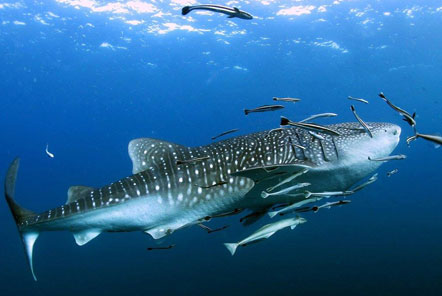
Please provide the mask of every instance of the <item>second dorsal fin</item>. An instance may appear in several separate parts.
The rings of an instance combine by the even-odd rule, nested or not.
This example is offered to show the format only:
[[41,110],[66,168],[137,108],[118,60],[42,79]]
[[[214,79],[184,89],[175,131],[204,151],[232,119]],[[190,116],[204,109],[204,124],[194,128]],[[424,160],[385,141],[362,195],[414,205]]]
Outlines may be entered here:
[[95,188],[84,186],[71,186],[68,191],[68,198],[66,204],[72,203],[73,202],[79,199],[84,198],[90,196],[90,194],[94,189]]
[[128,149],[130,157],[132,161],[133,165],[133,174],[141,172],[147,169],[153,165],[155,166],[165,159],[171,158],[174,152],[178,150],[182,150],[183,151],[188,148],[181,145],[159,140],[148,138],[141,138],[130,141]]

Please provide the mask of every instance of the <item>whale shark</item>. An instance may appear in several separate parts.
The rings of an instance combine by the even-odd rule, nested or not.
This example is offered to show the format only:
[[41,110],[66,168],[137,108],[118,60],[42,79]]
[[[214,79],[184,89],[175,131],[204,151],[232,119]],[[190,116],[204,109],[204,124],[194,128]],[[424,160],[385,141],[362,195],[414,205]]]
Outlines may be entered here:
[[[46,231],[70,231],[80,247],[104,232],[143,231],[157,240],[179,229],[200,223],[229,212],[238,213],[244,210],[263,214],[275,204],[287,203],[291,204],[306,199],[304,192],[326,192],[345,191],[382,165],[367,158],[387,157],[395,148],[399,142],[401,130],[399,126],[389,123],[367,123],[373,136],[371,138],[358,123],[339,123],[325,126],[336,134],[318,132],[322,138],[313,137],[306,129],[294,127],[259,132],[231,138],[204,146],[190,147],[146,137],[130,141],[128,151],[134,167],[131,175],[103,187],[73,186],[69,188],[66,203],[41,213],[35,213],[20,206],[15,200],[15,186],[19,163],[18,158],[13,161],[8,170],[5,181],[5,196],[23,242],[28,262],[33,278],[37,280],[32,262],[34,245],[40,233]],[[265,190],[276,187],[281,193],[262,197]],[[308,187],[294,185],[308,182]],[[293,187],[292,191],[283,189]]]

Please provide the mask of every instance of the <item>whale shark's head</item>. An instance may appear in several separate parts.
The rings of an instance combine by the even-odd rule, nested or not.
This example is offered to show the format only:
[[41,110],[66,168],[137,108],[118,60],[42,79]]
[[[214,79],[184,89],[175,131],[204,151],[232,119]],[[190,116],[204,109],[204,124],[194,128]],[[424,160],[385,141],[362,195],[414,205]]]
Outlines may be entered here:
[[400,141],[401,128],[395,124],[387,123],[367,123],[373,136],[372,138],[358,123],[345,123],[343,124],[339,124],[338,130],[342,135],[336,138],[335,139],[336,147],[340,153],[345,158],[352,158],[368,160],[368,157],[375,158],[388,156],[396,147]]
[[344,123],[335,126],[341,135],[334,139],[339,156],[338,160],[339,166],[344,167],[351,168],[352,172],[355,176],[364,176],[372,172],[380,166],[382,162],[371,161],[367,158],[376,158],[385,157],[391,154],[398,144],[400,139],[401,129],[399,126],[389,123],[366,123],[369,127],[373,137],[372,137],[363,129],[359,123]]
[[[339,133],[339,136],[327,136],[327,141],[321,141],[325,149],[318,148],[318,141],[314,141],[308,148],[313,152],[309,154],[311,162],[316,164],[315,169],[298,179],[299,182],[308,182],[312,184],[309,190],[322,191],[339,191],[346,190],[352,185],[371,174],[383,163],[380,161],[372,161],[367,158],[378,158],[385,157],[391,154],[398,144],[400,139],[401,129],[399,126],[389,123],[367,123],[371,133],[372,138],[358,122],[352,123],[344,123],[327,125],[327,127]],[[329,161],[322,161],[324,154]],[[316,174],[313,178],[312,174]]]

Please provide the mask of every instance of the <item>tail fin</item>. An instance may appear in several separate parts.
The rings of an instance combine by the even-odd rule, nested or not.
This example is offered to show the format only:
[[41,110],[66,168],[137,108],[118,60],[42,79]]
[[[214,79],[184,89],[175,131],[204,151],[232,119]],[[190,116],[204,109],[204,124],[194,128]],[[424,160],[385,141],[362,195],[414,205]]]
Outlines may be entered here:
[[245,116],[246,114],[247,116],[250,112],[250,110],[246,109],[244,109]]
[[191,10],[190,8],[192,8],[190,6],[186,6],[182,8],[182,15],[184,15],[188,14]]
[[34,280],[37,281],[33,268],[32,257],[34,244],[39,235],[38,231],[23,230],[21,226],[26,219],[27,218],[35,215],[35,213],[21,207],[14,201],[15,187],[16,179],[19,166],[19,158],[16,158],[11,164],[7,172],[5,182],[5,197],[8,205],[15,221],[24,246],[29,266],[31,270]]
[[224,244],[231,254],[233,256],[235,253],[238,246],[236,243],[226,243]]

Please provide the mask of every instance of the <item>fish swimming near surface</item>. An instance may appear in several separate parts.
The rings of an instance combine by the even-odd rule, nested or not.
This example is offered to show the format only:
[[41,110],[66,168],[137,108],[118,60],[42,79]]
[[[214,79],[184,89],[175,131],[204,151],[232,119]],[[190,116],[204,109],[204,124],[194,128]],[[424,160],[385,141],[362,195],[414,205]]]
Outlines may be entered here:
[[367,104],[368,104],[370,103],[366,100],[361,98],[355,98],[350,96],[346,97],[350,100],[352,100],[360,102]]
[[406,155],[400,154],[398,155],[393,155],[384,157],[376,158],[375,158],[368,156],[368,160],[373,161],[381,161],[381,162],[393,160],[401,160],[406,159]]
[[283,97],[285,98],[273,97],[274,102],[275,101],[290,102],[296,103],[297,102],[301,101],[301,99],[297,98]]
[[[160,239],[180,229],[201,223],[219,215],[238,212],[242,209],[264,214],[273,206],[279,204],[293,204],[305,199],[304,188],[300,188],[264,199],[260,197],[261,192],[286,180],[289,176],[303,172],[300,176],[279,186],[278,192],[299,183],[310,183],[309,192],[345,192],[378,168],[383,162],[367,161],[367,157],[379,158],[388,156],[398,144],[401,130],[397,125],[386,123],[370,123],[373,138],[355,129],[360,123],[342,123],[325,126],[328,130],[340,130],[340,135],[327,135],[324,141],[313,141],[311,135],[303,128],[286,128],[279,132],[270,134],[266,131],[240,136],[203,146],[189,147],[165,141],[148,138],[135,139],[129,143],[129,153],[133,166],[132,174],[100,188],[73,186],[69,188],[66,203],[40,213],[35,213],[22,207],[14,200],[16,179],[19,166],[19,159],[13,160],[7,172],[5,182],[5,197],[23,242],[32,276],[36,279],[33,266],[33,247],[40,233],[50,231],[70,231],[78,245],[84,245],[104,232],[122,232],[137,231],[146,233],[155,239]],[[287,143],[289,139],[307,149],[293,149]],[[198,159],[204,160],[177,165],[177,160]],[[225,180],[226,184],[205,189],[198,186],[207,187]]]
[[291,218],[280,220],[276,222],[269,224],[265,225],[246,238],[236,243],[226,243],[224,244],[231,254],[233,256],[235,253],[238,246],[246,246],[263,240],[268,238],[280,230],[289,227],[293,230],[297,225],[301,224],[306,222],[306,219],[299,217]]
[[237,129],[232,129],[221,133],[218,135],[211,138],[213,140],[214,140],[218,138],[226,135],[232,133],[236,132],[240,129],[235,128]]
[[232,8],[224,6],[218,5],[209,4],[205,5],[186,6],[182,8],[182,15],[187,15],[190,11],[195,10],[205,10],[214,12],[221,13],[228,15],[228,18],[237,18],[244,19],[248,20],[253,19],[253,16],[250,14],[235,7]]
[[280,105],[265,105],[252,109],[244,109],[245,116],[246,115],[248,115],[250,113],[267,112],[270,111],[274,111],[279,110],[284,108],[284,106]]

